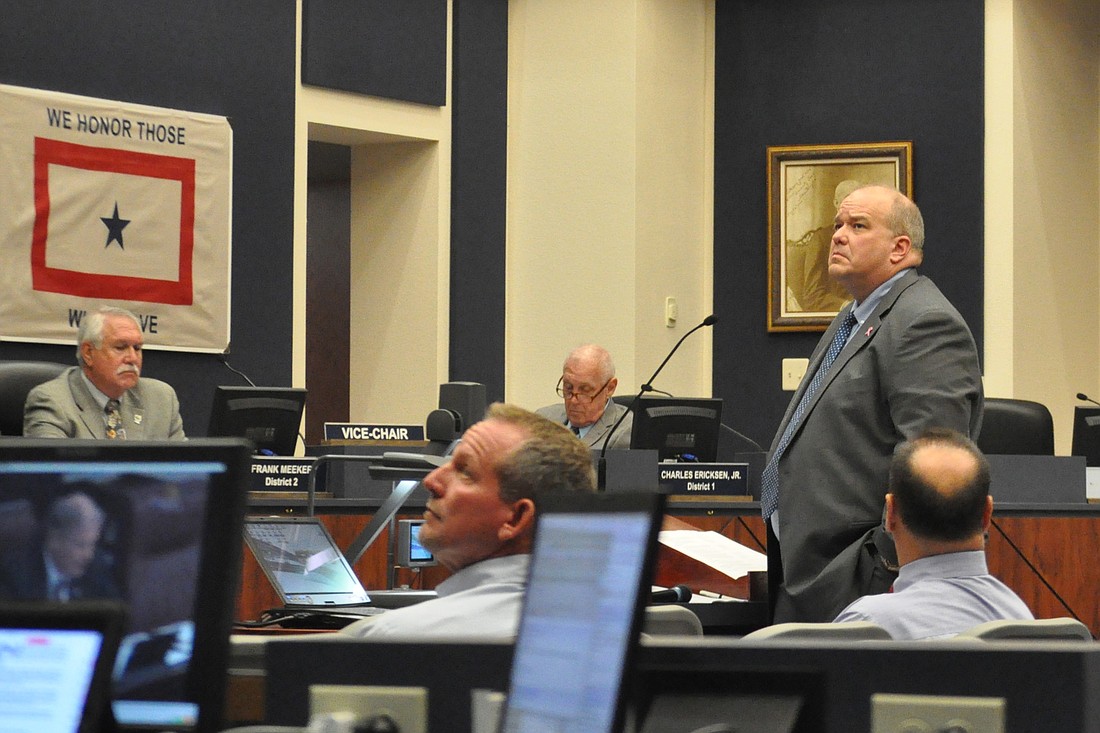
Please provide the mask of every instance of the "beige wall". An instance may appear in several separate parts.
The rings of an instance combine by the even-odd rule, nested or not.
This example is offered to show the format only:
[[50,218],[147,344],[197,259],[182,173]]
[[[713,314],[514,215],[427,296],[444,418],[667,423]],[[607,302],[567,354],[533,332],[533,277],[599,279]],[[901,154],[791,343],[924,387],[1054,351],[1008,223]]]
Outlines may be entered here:
[[351,341],[350,420],[420,424],[437,404],[438,385],[448,380],[451,126],[450,105],[438,108],[304,86],[298,81],[295,168],[294,384],[305,385],[305,309],[307,154],[309,140],[349,145],[352,149],[351,224]]
[[[622,392],[634,392],[680,336],[710,312],[712,259],[713,0],[610,0],[606,2],[510,0],[506,375],[508,399],[531,407],[551,402],[562,358],[573,345],[599,341],[616,355]],[[1100,393],[1100,6],[1095,0],[986,0],[986,279],[985,357],[987,394],[1044,401],[1055,415],[1059,454],[1068,453],[1075,392]],[[296,161],[295,384],[304,384],[304,283],[306,143],[310,138],[365,147],[356,154],[358,177],[384,157],[403,162],[397,175],[423,191],[403,216],[428,218],[404,223],[417,232],[414,250],[403,250],[363,220],[353,233],[361,264],[379,236],[382,259],[365,265],[380,272],[410,274],[394,285],[399,300],[380,309],[372,305],[370,276],[359,275],[354,331],[370,323],[354,350],[352,419],[419,421],[434,404],[435,385],[447,379],[450,108],[432,109],[299,86]],[[710,333],[706,330],[689,339],[656,384],[681,396],[710,394]],[[675,329],[664,327],[664,297],[678,298],[681,318]],[[360,180],[357,195],[371,197],[369,184]],[[400,390],[397,374],[418,386]],[[422,395],[414,405],[404,402],[410,394]]]
[[[604,344],[616,358],[621,393],[634,393],[680,336],[711,312],[711,171],[713,4],[710,0],[607,0],[598,4],[582,0],[512,0],[509,7],[509,92],[506,361],[507,399],[533,408],[552,401],[563,358],[573,346],[590,341]],[[659,388],[681,395],[710,395],[710,333],[705,331],[686,343],[658,381]],[[664,297],[676,297],[681,317],[673,329],[664,324]]]
[[987,0],[986,199],[986,395],[1036,400],[1049,406],[1055,418],[1057,453],[1069,454],[1075,392],[1082,391],[1100,399],[1100,368],[1100,5],[1093,0]]

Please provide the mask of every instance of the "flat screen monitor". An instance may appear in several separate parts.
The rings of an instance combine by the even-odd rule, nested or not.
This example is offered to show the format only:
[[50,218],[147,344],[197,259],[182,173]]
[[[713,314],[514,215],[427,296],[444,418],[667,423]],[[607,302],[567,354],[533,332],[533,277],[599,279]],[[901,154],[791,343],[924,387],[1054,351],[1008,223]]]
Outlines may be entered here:
[[715,462],[717,458],[719,433],[721,428],[722,402],[721,398],[698,398],[642,397],[637,403],[633,420],[630,448],[658,450],[658,460]]
[[240,567],[241,535],[252,449],[243,439],[197,439],[173,442],[8,439],[0,439],[0,602],[120,600],[128,607],[128,617],[113,669],[111,708],[120,730],[162,730],[210,733],[221,729],[228,644]]
[[244,437],[254,444],[256,452],[265,455],[294,456],[307,393],[304,388],[223,386],[216,386],[208,433],[209,437]]
[[537,522],[524,604],[515,646],[508,693],[499,729],[503,733],[541,733],[547,731],[584,731],[588,733],[612,733],[621,730],[627,696],[625,688],[650,587],[657,536],[665,498],[663,494],[634,492],[621,494],[569,492],[539,496]]
[[1100,467],[1100,407],[1076,406],[1075,411],[1072,436],[1072,455],[1079,456],[1085,456],[1087,467]]

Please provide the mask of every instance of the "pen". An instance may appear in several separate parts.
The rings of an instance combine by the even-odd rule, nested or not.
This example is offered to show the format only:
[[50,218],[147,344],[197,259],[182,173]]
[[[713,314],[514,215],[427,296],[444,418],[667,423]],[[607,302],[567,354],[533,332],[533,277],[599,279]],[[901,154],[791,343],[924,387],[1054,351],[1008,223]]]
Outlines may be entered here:
[[709,598],[719,600],[738,600],[732,597],[706,590],[702,589],[698,591],[699,595]]

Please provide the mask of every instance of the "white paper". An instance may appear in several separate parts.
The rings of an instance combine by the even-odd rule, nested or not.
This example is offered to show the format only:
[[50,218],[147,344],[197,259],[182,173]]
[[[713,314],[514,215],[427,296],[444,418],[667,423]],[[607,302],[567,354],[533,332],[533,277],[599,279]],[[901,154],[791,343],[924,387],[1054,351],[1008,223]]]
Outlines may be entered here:
[[713,531],[677,530],[666,530],[659,533],[660,543],[697,560],[733,579],[745,577],[750,571],[767,571],[767,556]]

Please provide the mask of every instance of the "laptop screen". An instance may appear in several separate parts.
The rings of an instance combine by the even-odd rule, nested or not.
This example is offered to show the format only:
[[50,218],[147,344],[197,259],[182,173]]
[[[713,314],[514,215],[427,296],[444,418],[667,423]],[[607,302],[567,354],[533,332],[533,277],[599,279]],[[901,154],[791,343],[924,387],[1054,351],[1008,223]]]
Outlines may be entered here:
[[120,639],[124,612],[122,605],[76,604],[65,606],[37,604],[2,604],[0,608],[0,731],[7,733],[80,733],[98,730],[102,722],[101,716],[109,693],[111,664]]
[[370,598],[324,526],[317,518],[250,517],[245,522],[245,539],[261,567],[284,603],[289,606],[344,605],[369,603]]
[[18,601],[111,599],[127,604],[128,621],[113,670],[113,713],[121,728],[214,731],[220,726],[224,671],[239,560],[239,529],[243,518],[250,445],[241,439],[203,440],[169,443],[141,443],[130,441],[40,441],[17,439],[0,442],[0,600]]
[[660,494],[572,494],[541,497],[525,602],[515,648],[509,691],[500,730],[515,733],[555,730],[579,730],[611,733],[621,725],[624,675],[630,661],[648,591],[656,539],[664,496]]

